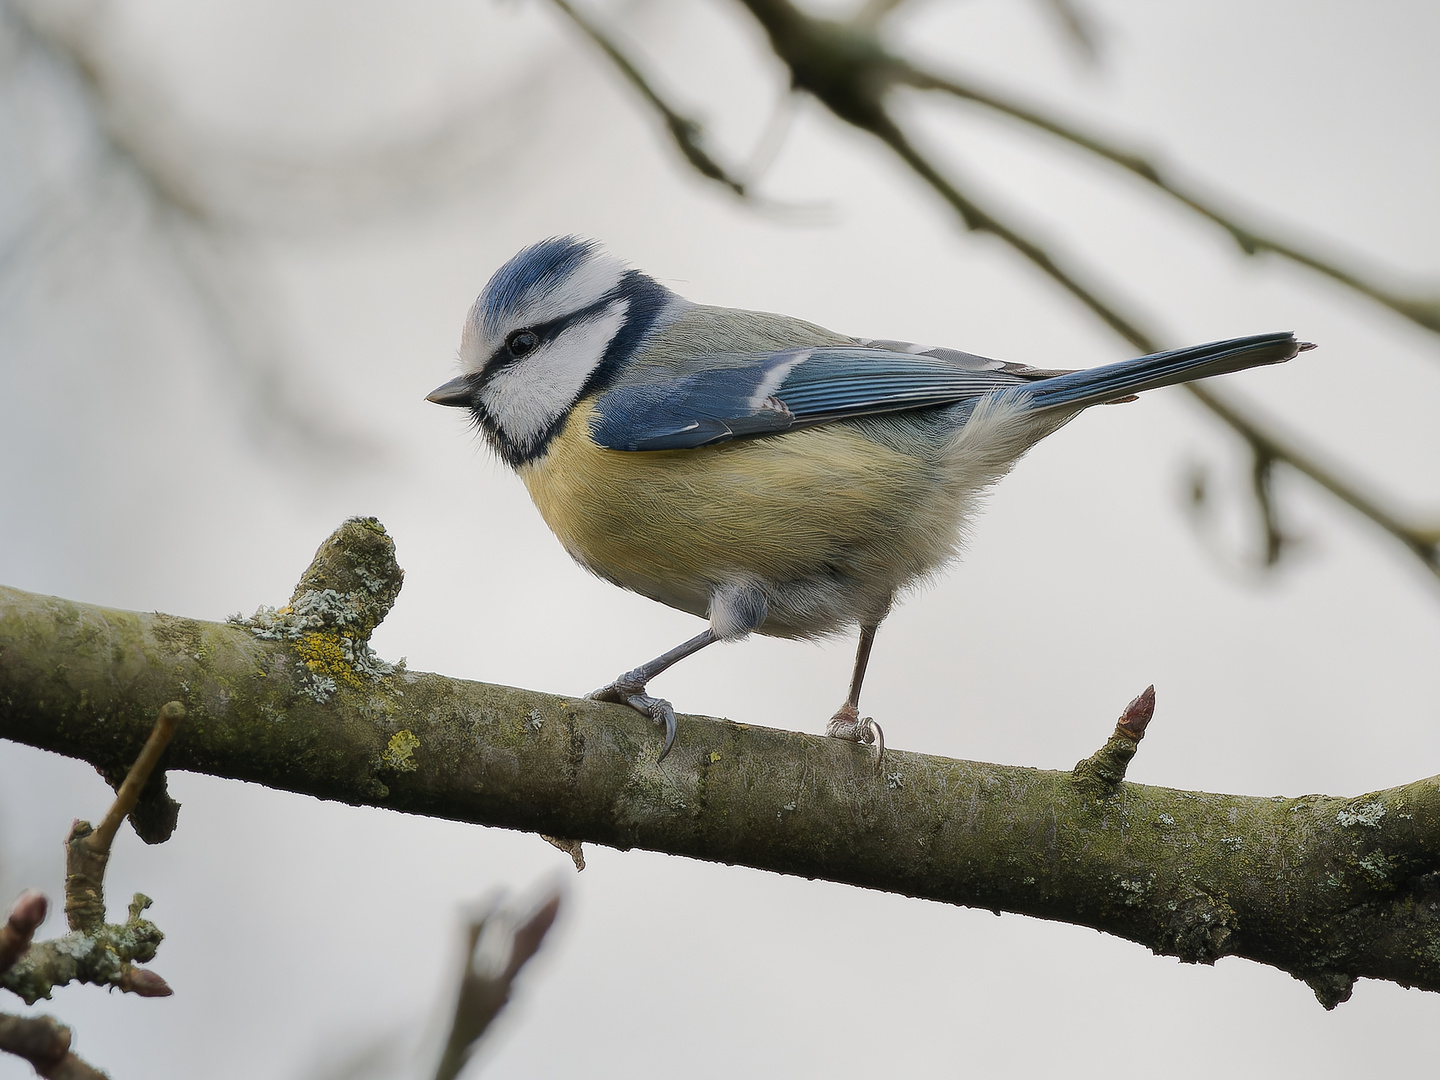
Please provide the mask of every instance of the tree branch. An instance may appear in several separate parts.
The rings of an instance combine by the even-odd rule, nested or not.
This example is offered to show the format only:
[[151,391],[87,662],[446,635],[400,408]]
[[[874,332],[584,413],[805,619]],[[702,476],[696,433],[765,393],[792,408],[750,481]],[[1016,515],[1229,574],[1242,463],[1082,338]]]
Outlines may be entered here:
[[[1361,975],[1440,991],[1440,777],[1354,798],[1215,795],[1128,783],[1116,747],[1071,773],[986,764],[891,750],[885,776],[875,777],[866,750],[840,740],[687,716],[674,754],[658,765],[653,726],[625,707],[413,672],[379,663],[352,629],[368,623],[366,602],[399,589],[387,536],[374,520],[347,523],[320,551],[353,584],[347,590],[312,566],[298,600],[330,579],[328,616],[312,602],[303,628],[274,629],[287,609],[248,622],[208,623],[167,615],[122,612],[0,588],[0,736],[107,766],[134,753],[159,702],[180,700],[192,720],[169,747],[169,766],[332,799],[627,848],[636,847],[1089,926],[1193,963],[1233,954],[1275,966],[1305,980],[1328,1008],[1345,999]],[[1134,741],[1147,707],[1137,700],[1113,737]]]
[[1166,173],[1156,164],[1136,152],[1127,150],[1039,109],[957,77],[938,75],[902,62],[897,68],[897,80],[918,89],[942,92],[979,105],[1041,130],[1133,173],[1190,210],[1223,229],[1246,255],[1273,254],[1308,268],[1339,283],[1431,331],[1440,333],[1440,297],[1404,296],[1366,279],[1362,274],[1293,243],[1280,240],[1267,228],[1246,224],[1197,193],[1196,186]]
[[[1141,175],[1232,232],[1243,244],[1274,251],[1328,274],[1440,332],[1440,302],[1436,302],[1437,320],[1433,325],[1420,316],[1431,301],[1403,301],[1382,292],[1343,271],[1246,230],[1163,181],[1153,166],[1037,113],[980,91],[924,73],[887,51],[873,35],[856,27],[806,16],[786,0],[739,0],[765,28],[777,56],[790,68],[794,85],[814,96],[842,120],[875,136],[954,209],[968,229],[994,234],[1072,295],[1121,337],[1143,352],[1159,351],[1159,340],[1094,283],[1091,275],[1066,264],[1037,241],[968,194],[914,146],[886,109],[886,96],[895,85],[919,86],[962,95],[1072,141]],[[1188,383],[1184,389],[1247,441],[1265,485],[1257,488],[1268,554],[1278,554],[1276,539],[1279,535],[1267,480],[1271,462],[1281,462],[1295,469],[1400,540],[1434,574],[1440,578],[1440,529],[1405,523],[1270,427],[1259,424],[1207,388]]]

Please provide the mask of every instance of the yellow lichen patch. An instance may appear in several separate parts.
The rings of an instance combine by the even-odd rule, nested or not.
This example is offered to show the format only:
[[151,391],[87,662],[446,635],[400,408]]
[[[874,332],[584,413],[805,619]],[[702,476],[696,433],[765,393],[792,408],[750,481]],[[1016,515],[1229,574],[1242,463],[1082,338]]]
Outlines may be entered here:
[[406,772],[415,771],[418,767],[413,758],[413,752],[421,746],[420,739],[407,729],[402,729],[391,737],[382,756],[383,764],[398,772]]
[[348,660],[347,653],[339,635],[331,631],[314,631],[303,635],[294,645],[310,672],[318,676],[327,676],[337,684],[342,684],[359,689],[367,685]]
[[710,754],[710,759],[711,763],[715,763],[721,760],[722,754],[718,751],[712,751]]

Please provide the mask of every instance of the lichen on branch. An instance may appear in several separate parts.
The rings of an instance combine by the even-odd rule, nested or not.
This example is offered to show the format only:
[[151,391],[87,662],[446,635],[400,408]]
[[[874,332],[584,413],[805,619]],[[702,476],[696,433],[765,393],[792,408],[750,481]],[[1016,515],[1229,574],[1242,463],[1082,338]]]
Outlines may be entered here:
[[395,561],[393,542],[376,518],[354,518],[347,521],[321,545],[285,607],[261,606],[251,617],[231,616],[230,623],[249,628],[258,638],[291,643],[310,676],[307,691],[318,702],[324,704],[342,683],[359,690],[395,673],[397,666],[379,659],[369,647],[370,636],[392,607],[403,583],[403,571]]

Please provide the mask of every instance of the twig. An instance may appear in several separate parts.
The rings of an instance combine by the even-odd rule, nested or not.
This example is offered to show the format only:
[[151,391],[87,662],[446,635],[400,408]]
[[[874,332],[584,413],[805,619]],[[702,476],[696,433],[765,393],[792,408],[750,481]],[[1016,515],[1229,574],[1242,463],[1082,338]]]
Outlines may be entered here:
[[[142,915],[152,902],[142,894],[133,895],[126,923],[115,925],[105,923],[104,876],[114,837],[126,816],[134,809],[147,782],[185,713],[184,705],[173,700],[160,708],[145,744],[98,828],[76,819],[66,839],[65,909],[70,933],[32,946],[14,963],[0,972],[0,984],[30,1003],[50,996],[54,987],[77,981],[110,986],[144,997],[169,996],[173,991],[159,974],[134,965],[152,960],[164,935]],[[27,919],[35,917],[33,900],[25,910]]]
[[940,76],[896,59],[893,73],[897,80],[918,89],[942,92],[987,108],[1045,132],[1122,167],[1227,232],[1245,254],[1253,256],[1267,252],[1295,262],[1332,279],[1432,331],[1440,333],[1440,297],[1407,297],[1383,288],[1354,271],[1292,243],[1280,240],[1264,228],[1247,226],[1200,195],[1193,185],[1165,174],[1160,167],[1142,155],[1121,148],[1070,123],[1000,93],[951,76]]
[[445,1047],[435,1073],[435,1080],[454,1080],[469,1059],[477,1043],[509,999],[515,979],[521,969],[538,951],[559,910],[560,895],[554,892],[529,915],[519,920],[496,903],[473,919],[468,928],[464,967],[458,991],[455,1009]]
[[66,915],[71,931],[85,932],[103,926],[105,914],[103,894],[103,880],[114,837],[125,818],[134,808],[144,787],[185,713],[184,705],[173,700],[162,707],[145,745],[117,792],[116,797],[99,826],[93,829],[88,822],[76,820],[67,839]]
[[1187,383],[1186,389],[1250,444],[1256,458],[1281,462],[1301,473],[1400,541],[1436,576],[1440,578],[1440,526],[1423,526],[1409,523],[1365,494],[1359,487],[1342,480],[1328,466],[1321,465],[1315,452],[1301,447],[1294,435],[1278,435],[1274,420],[1267,419],[1262,423],[1250,414],[1250,407],[1240,408],[1227,395],[1217,394],[1214,389]]
[[106,1080],[106,1075],[87,1064],[70,1050],[71,1030],[51,1017],[43,1015],[22,1017],[0,1013],[0,1049],[28,1061],[39,1076],[52,1080]]
[[710,154],[704,145],[703,125],[699,121],[676,110],[655,89],[650,78],[643,74],[639,68],[600,27],[566,0],[550,0],[554,5],[598,47],[605,53],[616,68],[662,118],[674,143],[691,166],[703,176],[724,186],[743,199],[747,196],[746,184],[735,177]]

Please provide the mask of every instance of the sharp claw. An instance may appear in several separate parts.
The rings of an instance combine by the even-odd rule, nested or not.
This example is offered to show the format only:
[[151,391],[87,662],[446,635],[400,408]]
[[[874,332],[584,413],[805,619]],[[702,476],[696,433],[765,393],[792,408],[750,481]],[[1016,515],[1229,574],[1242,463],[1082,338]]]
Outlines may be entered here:
[[657,724],[664,728],[665,734],[664,744],[656,763],[662,762],[672,748],[675,741],[677,730],[676,716],[673,707],[667,700],[654,697],[642,693],[626,697],[626,702],[638,711],[645,713]]
[[876,751],[874,768],[877,775],[880,772],[884,757],[885,747],[883,731],[878,723],[872,718],[865,718],[862,722],[866,729],[866,742],[873,742]]
[[675,711],[667,700],[644,694],[644,686],[637,686],[624,675],[619,680],[587,695],[588,699],[625,704],[648,717],[655,723],[663,728],[665,734],[663,746],[656,763],[661,763],[670,752],[675,742],[678,728]]
[[847,704],[832,717],[827,726],[826,734],[865,745],[874,746],[876,751],[875,768],[878,773],[883,760],[885,746],[883,732],[880,726],[873,718],[867,717],[861,719],[858,715],[858,710]]
[[665,737],[663,747],[656,761],[657,765],[664,760],[673,747],[677,732],[677,722],[674,710],[668,701],[657,700],[656,704],[663,707],[663,713],[661,717],[657,718],[657,722],[663,723],[665,730]]

